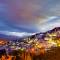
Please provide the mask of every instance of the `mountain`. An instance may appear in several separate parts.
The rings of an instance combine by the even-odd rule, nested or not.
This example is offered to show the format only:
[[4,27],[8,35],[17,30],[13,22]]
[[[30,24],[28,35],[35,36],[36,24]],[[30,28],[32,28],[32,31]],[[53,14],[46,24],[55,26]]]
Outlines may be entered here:
[[0,38],[11,40],[15,40],[20,38],[15,36],[10,36],[2,34],[0,34]]
[[34,35],[30,36],[30,38],[33,38],[44,39],[44,38],[47,34],[47,33],[51,34],[52,33],[56,33],[54,32],[60,31],[60,27],[55,27],[55,28],[46,32],[42,33],[37,33]]
[[2,38],[10,40],[21,40],[22,38],[22,40],[26,38],[34,39],[32,38],[44,39],[44,37],[45,37],[47,33],[51,33],[50,34],[54,32],[60,31],[60,27],[57,27],[53,29],[43,33],[39,32],[41,33],[37,33],[33,35],[27,36],[29,35],[21,37],[16,36],[12,35],[14,36],[2,34],[0,32],[0,38]]

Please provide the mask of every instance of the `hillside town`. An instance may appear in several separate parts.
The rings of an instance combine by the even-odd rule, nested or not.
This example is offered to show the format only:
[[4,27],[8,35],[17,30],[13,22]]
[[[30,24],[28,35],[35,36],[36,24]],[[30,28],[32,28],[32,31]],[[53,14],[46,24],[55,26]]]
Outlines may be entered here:
[[[1,57],[0,58],[1,60],[12,60],[13,57],[13,60],[37,60],[37,59],[40,60],[41,59],[41,60],[45,60],[46,59],[46,60],[50,60],[45,55],[46,53],[49,54],[49,50],[50,52],[54,52],[53,49],[57,49],[57,48],[60,48],[60,27],[58,27],[44,33],[37,33],[38,34],[32,35],[32,36],[27,36],[28,37],[22,38],[22,40],[20,39],[19,40],[4,40],[2,39],[0,40],[0,50],[1,52],[0,52],[0,55]],[[6,58],[6,59],[4,59],[7,56],[10,57],[8,59]],[[16,58],[19,57],[19,59]],[[48,52],[48,53],[47,52]],[[51,59],[52,60],[52,59]]]

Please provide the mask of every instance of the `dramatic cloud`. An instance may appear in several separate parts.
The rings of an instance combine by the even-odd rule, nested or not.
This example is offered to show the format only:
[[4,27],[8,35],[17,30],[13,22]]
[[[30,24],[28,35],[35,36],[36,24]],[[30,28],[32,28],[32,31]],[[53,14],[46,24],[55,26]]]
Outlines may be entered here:
[[6,31],[17,32],[21,32],[34,33],[44,31],[46,31],[53,28],[57,26],[60,26],[59,24],[60,22],[60,17],[59,19],[60,13],[60,0],[0,0],[0,31]]
[[56,27],[60,27],[60,17],[58,16],[52,16],[54,17],[50,17],[48,20],[48,21],[45,22],[39,25],[40,24],[36,24],[38,25],[38,30],[41,32],[45,32],[52,29]]
[[36,33],[32,33],[22,32],[14,32],[4,31],[0,31],[0,34],[8,35],[9,36],[14,36],[21,37],[33,35]]

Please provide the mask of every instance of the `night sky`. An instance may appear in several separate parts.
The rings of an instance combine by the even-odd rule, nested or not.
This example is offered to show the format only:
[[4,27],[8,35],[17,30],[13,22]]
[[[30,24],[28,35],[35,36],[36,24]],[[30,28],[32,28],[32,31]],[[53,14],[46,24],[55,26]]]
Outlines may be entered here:
[[52,29],[56,27],[60,27],[60,0],[0,0],[0,33],[7,35],[13,35],[20,36],[29,35],[39,32],[44,32]]

